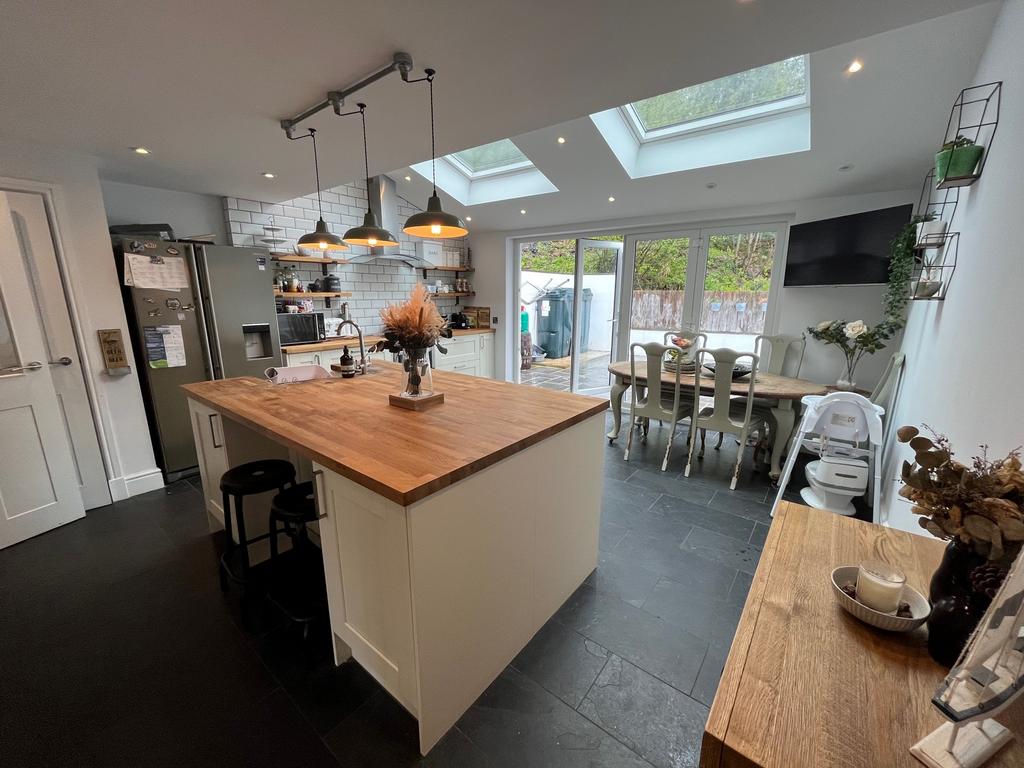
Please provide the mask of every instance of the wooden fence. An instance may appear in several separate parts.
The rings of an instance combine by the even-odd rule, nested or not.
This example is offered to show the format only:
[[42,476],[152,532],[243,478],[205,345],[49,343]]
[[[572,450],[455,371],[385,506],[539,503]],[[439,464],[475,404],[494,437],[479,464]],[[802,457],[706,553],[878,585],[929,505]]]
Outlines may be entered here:
[[[765,314],[768,300],[768,292],[737,291],[733,292],[705,292],[701,312],[700,330],[705,332],[744,333],[758,334],[763,331]],[[684,290],[646,290],[633,292],[631,319],[631,328],[642,330],[662,330],[677,329],[682,326]]]

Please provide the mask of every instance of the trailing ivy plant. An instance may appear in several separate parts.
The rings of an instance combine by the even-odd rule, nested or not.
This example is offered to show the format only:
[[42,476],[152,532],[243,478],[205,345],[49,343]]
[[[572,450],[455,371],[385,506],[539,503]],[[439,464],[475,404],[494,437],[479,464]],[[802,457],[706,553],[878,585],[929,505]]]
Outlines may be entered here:
[[929,214],[922,216],[914,216],[890,243],[889,252],[890,259],[887,285],[883,300],[884,319],[876,327],[882,334],[884,339],[889,339],[899,331],[905,324],[906,309],[910,292],[910,284],[916,252],[914,248],[916,241],[916,224],[931,220],[935,217]]

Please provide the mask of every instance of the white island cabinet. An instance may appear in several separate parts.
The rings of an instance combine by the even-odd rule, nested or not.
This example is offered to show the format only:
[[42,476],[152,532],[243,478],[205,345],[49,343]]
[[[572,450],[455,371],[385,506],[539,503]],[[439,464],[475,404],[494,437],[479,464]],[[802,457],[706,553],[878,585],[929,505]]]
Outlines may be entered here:
[[[213,441],[203,431],[211,412],[229,426],[222,433],[229,458],[234,440],[265,446],[267,454],[295,456],[301,476],[312,476],[321,519],[319,523],[336,662],[354,659],[371,674],[418,720],[421,753],[426,754],[522,649],[596,566],[599,519],[605,401],[438,371],[434,388],[445,393],[445,404],[420,413],[389,406],[387,396],[400,388],[399,367],[384,363],[371,375],[274,386],[251,377],[186,385],[193,409],[197,441]],[[204,484],[216,481],[204,473]]]

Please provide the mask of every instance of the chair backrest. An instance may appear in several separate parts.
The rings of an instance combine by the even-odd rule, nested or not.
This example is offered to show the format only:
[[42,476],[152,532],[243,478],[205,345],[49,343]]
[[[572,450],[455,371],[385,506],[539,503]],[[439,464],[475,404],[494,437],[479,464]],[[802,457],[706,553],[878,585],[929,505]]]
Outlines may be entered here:
[[806,346],[806,336],[778,335],[767,335],[763,334],[757,336],[755,340],[755,352],[759,358],[759,368],[762,372],[793,377],[799,377]]
[[[683,329],[679,331],[669,331],[664,334],[664,344],[674,349],[682,351],[684,360],[692,360],[695,352],[699,348],[707,345],[707,335],[697,330],[689,329]],[[682,350],[672,342],[674,338],[678,338],[685,339],[691,342],[690,348]]]
[[897,352],[893,354],[890,358],[877,385],[867,398],[874,404],[885,405],[893,393],[901,375],[905,362],[905,354]]
[[[712,412],[707,416],[701,416],[696,422],[697,426],[718,431],[733,432],[741,428],[744,423],[749,421],[753,403],[754,386],[758,368],[759,356],[754,353],[738,351],[726,348],[711,349],[703,347],[696,351],[697,367],[695,373],[694,404],[694,413],[699,414],[701,410],[700,406],[703,366],[711,360],[714,364],[714,390]],[[732,397],[733,370],[737,361],[744,358],[750,358],[751,371],[749,375],[746,397],[747,404],[744,422],[734,422],[730,416],[730,405]]]
[[[647,391],[644,399],[639,399],[635,393],[637,388],[633,386],[633,414],[638,415],[649,415],[668,418],[679,412],[680,392],[680,366],[675,366],[675,380],[672,409],[668,411],[662,405],[662,369],[664,356],[671,350],[679,348],[672,346],[667,346],[654,341],[645,343],[634,342],[630,346],[630,382],[636,381],[637,364],[639,363],[644,367],[647,384]],[[637,352],[643,350],[644,358],[638,358]]]

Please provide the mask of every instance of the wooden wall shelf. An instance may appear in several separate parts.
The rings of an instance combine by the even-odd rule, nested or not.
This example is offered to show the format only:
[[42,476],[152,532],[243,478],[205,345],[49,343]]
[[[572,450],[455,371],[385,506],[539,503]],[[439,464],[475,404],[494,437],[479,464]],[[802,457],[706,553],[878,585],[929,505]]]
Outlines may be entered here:
[[338,292],[284,292],[279,290],[275,290],[273,295],[285,298],[329,298],[350,297],[354,294],[346,291]]

